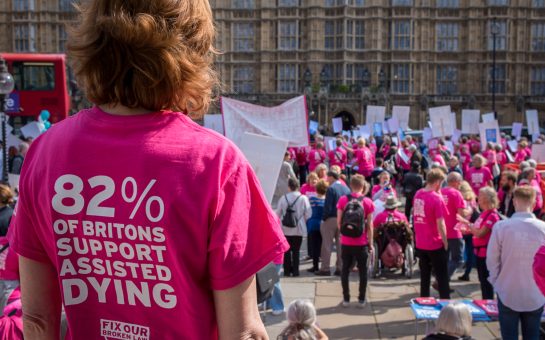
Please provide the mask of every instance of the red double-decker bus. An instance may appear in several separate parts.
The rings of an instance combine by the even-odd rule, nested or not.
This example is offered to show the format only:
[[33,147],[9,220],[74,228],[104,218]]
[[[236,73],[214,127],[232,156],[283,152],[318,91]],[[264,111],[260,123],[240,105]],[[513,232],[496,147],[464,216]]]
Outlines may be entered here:
[[15,82],[15,89],[9,97],[7,111],[14,126],[20,126],[37,119],[43,109],[50,112],[50,120],[52,124],[68,117],[71,101],[68,91],[66,61],[65,55],[61,54],[1,54],[8,64],[9,72],[13,75]]

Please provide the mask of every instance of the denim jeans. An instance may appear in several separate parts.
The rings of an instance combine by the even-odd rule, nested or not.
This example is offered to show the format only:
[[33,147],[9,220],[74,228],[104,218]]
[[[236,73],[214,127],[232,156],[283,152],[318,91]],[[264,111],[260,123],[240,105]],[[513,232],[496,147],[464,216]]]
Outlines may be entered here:
[[464,243],[462,239],[448,239],[449,255],[448,272],[449,280],[456,270],[462,265],[463,259],[462,252],[463,254]]
[[[268,306],[274,311],[283,311],[284,309],[284,305],[282,292],[280,284],[280,281],[276,283],[274,287],[272,296],[267,301],[267,306]],[[282,270],[282,265],[280,264],[276,264],[277,273],[280,274],[281,268]]]
[[518,333],[519,320],[521,325],[522,335],[522,340],[538,340],[540,337],[540,324],[541,316],[543,313],[543,307],[537,310],[528,312],[517,312],[504,305],[498,297],[499,322],[501,331],[502,339],[505,340],[519,340]]

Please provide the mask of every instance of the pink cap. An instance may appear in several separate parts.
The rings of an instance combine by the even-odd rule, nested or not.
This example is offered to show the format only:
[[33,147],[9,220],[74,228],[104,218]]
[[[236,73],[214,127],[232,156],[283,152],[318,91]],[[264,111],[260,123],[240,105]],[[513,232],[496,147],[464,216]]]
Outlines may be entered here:
[[533,270],[534,278],[537,285],[544,296],[545,294],[545,245],[540,247],[534,257]]

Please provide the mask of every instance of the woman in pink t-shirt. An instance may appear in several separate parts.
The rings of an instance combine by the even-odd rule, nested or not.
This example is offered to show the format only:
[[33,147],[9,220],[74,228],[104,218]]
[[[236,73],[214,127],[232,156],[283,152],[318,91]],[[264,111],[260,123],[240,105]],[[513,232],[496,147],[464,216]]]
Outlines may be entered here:
[[311,172],[315,171],[318,165],[323,163],[326,161],[327,155],[326,157],[326,152],[324,150],[324,145],[321,141],[316,144],[316,148],[314,148],[308,153],[309,171]]
[[69,332],[66,339],[238,339],[242,333],[258,338],[268,337],[257,308],[255,274],[288,249],[277,217],[266,200],[252,167],[237,147],[224,137],[195,123],[188,115],[197,116],[207,111],[218,80],[213,69],[215,30],[211,8],[207,0],[179,1],[88,0],[80,2],[78,19],[69,36],[67,50],[73,71],[86,96],[95,106],[53,125],[47,132],[35,140],[26,157],[19,185],[20,195],[10,229],[10,249],[19,255],[25,339],[59,339],[61,303],[65,309]]
[[311,172],[308,176],[307,178],[307,182],[302,186],[300,192],[304,195],[308,197],[308,198],[316,196],[316,184],[317,184],[319,180],[318,176],[315,172]]
[[383,159],[386,159],[386,156],[389,154],[392,142],[391,138],[388,136],[384,136],[382,145],[380,147],[378,152]]
[[358,139],[358,148],[355,152],[355,161],[358,166],[358,173],[369,179],[374,168],[373,160],[374,160],[371,150],[367,147],[364,139]]
[[494,291],[492,286],[488,280],[489,273],[486,264],[486,258],[487,248],[491,235],[493,227],[500,219],[497,209],[499,205],[497,193],[493,188],[489,187],[485,187],[479,190],[478,201],[479,205],[482,212],[477,220],[473,223],[459,215],[458,220],[468,227],[461,232],[471,232],[473,235],[473,245],[476,258],[477,269],[482,293],[482,299],[494,299]]
[[386,171],[384,171],[378,175],[379,184],[373,186],[371,194],[372,200],[374,201],[378,199],[385,201],[388,196],[392,195],[397,198],[397,193],[394,186],[392,185],[390,173]]
[[327,176],[328,168],[323,162],[316,167],[315,172],[318,176],[320,180],[327,180]]
[[[350,184],[352,192],[349,196],[344,196],[340,198],[337,204],[337,224],[340,231],[341,229],[341,251],[342,261],[341,280],[343,292],[343,297],[342,306],[347,307],[350,301],[349,282],[349,273],[353,262],[357,263],[359,278],[359,285],[358,306],[363,307],[366,303],[367,269],[367,260],[369,253],[373,253],[373,223],[372,218],[374,210],[374,204],[369,198],[364,197],[369,186],[364,177],[358,174],[351,177]],[[358,237],[350,237],[343,234],[342,228],[344,211],[350,200],[359,202],[362,205],[365,217],[365,221],[361,221],[363,229],[363,233]]]
[[486,160],[482,155],[478,154],[473,157],[473,166],[465,174],[465,178],[470,184],[476,195],[478,195],[480,189],[486,186],[492,186],[492,182],[493,178],[491,171],[486,167]]

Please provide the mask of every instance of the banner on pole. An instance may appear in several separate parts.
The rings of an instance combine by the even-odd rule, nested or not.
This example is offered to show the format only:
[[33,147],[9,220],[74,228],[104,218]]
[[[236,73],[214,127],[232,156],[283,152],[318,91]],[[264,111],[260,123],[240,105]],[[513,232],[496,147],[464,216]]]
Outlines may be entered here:
[[222,97],[221,104],[223,116],[225,132],[225,136],[231,140],[240,147],[243,135],[247,132],[272,137],[277,139],[288,140],[288,147],[304,147],[309,145],[307,114],[306,100],[304,96],[300,96],[292,99],[279,106],[273,107],[265,107],[247,103],[232,99]]

